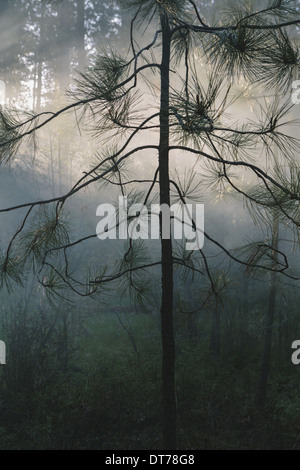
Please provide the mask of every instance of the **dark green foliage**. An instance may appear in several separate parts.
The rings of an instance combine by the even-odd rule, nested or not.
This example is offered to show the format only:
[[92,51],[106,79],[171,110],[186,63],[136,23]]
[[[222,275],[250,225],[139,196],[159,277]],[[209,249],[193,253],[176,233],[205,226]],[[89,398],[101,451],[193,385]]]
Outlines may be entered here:
[[[136,351],[132,346],[131,340],[111,307],[110,313],[89,312],[77,333],[74,312],[73,321],[69,324],[67,337],[70,344],[75,331],[80,347],[69,358],[67,370],[59,359],[64,348],[62,311],[56,315],[37,311],[37,316],[12,315],[1,333],[11,352],[6,369],[1,369],[0,405],[1,409],[0,429],[1,449],[89,449],[116,450],[161,449],[160,407],[156,405],[160,402],[159,329],[157,314],[125,314],[136,342]],[[186,450],[205,449],[298,449],[299,424],[297,419],[298,395],[298,371],[286,361],[275,361],[277,344],[274,342],[274,356],[268,405],[265,411],[258,413],[253,404],[256,385],[263,327],[259,323],[264,301],[255,302],[257,314],[253,309],[249,320],[243,319],[244,342],[240,343],[239,317],[232,319],[238,308],[235,295],[227,296],[222,314],[221,355],[212,359],[209,347],[209,325],[210,307],[196,319],[197,336],[192,344],[186,327],[187,313],[181,318],[175,316],[177,327],[177,385],[178,425],[181,430],[179,447]],[[281,327],[285,332],[284,355],[289,359],[289,343],[296,333],[293,324],[285,324]],[[290,321],[296,321],[296,308],[290,310]],[[231,341],[227,335],[233,327]]]
[[146,0],[142,2],[139,0],[118,0],[119,5],[120,4],[121,8],[133,14],[139,13],[141,22],[146,19],[150,19],[161,14],[166,13],[175,18],[185,16],[186,12],[188,8],[188,3],[186,0],[182,1],[178,0]]
[[[228,74],[234,78],[242,74],[253,82],[257,80],[257,75],[260,68],[260,61],[264,50],[268,48],[269,36],[263,31],[254,31],[246,28],[242,25],[236,30],[227,29],[208,36],[205,48],[205,52],[209,60],[214,65],[214,73],[219,74]],[[228,25],[240,20],[236,17],[234,22],[231,18]]]
[[261,77],[265,84],[270,90],[276,87],[283,93],[287,93],[291,88],[293,80],[297,80],[299,69],[299,63],[300,55],[298,47],[292,42],[287,34],[281,30],[274,33],[274,42],[269,49],[265,51],[263,60],[265,64],[264,74]]

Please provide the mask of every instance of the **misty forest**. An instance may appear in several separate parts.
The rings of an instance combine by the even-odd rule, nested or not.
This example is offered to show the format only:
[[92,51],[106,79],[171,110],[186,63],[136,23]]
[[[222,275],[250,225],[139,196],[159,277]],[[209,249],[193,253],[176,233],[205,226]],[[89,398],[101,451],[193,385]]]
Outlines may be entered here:
[[0,341],[0,450],[157,450],[245,450],[300,449],[300,258],[299,254],[300,56],[300,0],[119,0],[0,0]]

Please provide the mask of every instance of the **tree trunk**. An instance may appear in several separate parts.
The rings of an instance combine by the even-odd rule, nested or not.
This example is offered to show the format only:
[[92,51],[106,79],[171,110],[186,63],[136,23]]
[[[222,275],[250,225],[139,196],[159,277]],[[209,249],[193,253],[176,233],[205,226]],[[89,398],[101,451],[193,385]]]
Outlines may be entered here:
[[78,70],[83,71],[86,65],[85,42],[85,0],[77,0],[77,26],[76,30],[77,38],[77,43],[78,65]]
[[[271,277],[271,285],[269,295],[268,306],[265,329],[264,346],[261,369],[259,384],[256,399],[257,406],[260,408],[264,407],[266,399],[267,382],[270,368],[272,339],[272,332],[274,320],[276,299],[277,290],[276,283],[276,276],[275,272],[272,272]],[[279,222],[278,217],[274,216],[273,225],[273,237],[272,245],[274,249],[273,252],[273,258],[272,267],[276,268],[277,264],[276,260],[277,254],[275,250],[278,250],[278,242]]]
[[40,29],[40,33],[38,49],[37,58],[37,71],[35,97],[35,108],[34,108],[36,112],[40,112],[41,106],[42,89],[43,83],[43,65],[44,59],[45,37],[45,5],[46,4],[42,3],[41,8]]
[[220,314],[218,301],[216,298],[216,302],[215,307],[212,313],[211,335],[210,348],[214,355],[219,356],[220,352]]
[[238,321],[239,329],[239,351],[243,352],[247,343],[248,338],[245,329],[245,325],[248,324],[249,316],[249,301],[250,297],[249,292],[249,277],[245,276],[243,279],[241,288],[243,293],[243,299],[241,304],[241,308],[239,312],[239,317]]
[[279,317],[278,324],[279,322],[278,331],[278,361],[280,364],[282,357],[282,327],[283,317],[281,307],[280,308]]
[[57,41],[58,53],[56,56],[56,75],[59,91],[64,92],[68,87],[70,83],[70,72],[71,74],[70,65],[71,36],[70,32],[72,32],[72,14],[71,5],[68,1],[64,1],[57,4],[57,14],[58,36]]
[[[162,289],[161,312],[162,357],[162,375],[163,397],[163,438],[165,450],[176,450],[176,403],[175,380],[175,345],[173,323],[173,269],[172,246],[171,236],[169,239],[162,239],[162,217],[160,217],[161,242],[162,254]],[[167,204],[170,208],[169,154],[169,91],[170,81],[169,76],[171,41],[171,34],[167,15],[166,14],[161,17],[163,45],[162,49],[161,80],[160,131],[159,160],[159,174],[160,204]]]
[[36,112],[40,112],[41,106],[42,86],[42,73],[43,63],[40,57],[38,58],[37,71],[37,79],[36,98],[36,104],[35,108]]

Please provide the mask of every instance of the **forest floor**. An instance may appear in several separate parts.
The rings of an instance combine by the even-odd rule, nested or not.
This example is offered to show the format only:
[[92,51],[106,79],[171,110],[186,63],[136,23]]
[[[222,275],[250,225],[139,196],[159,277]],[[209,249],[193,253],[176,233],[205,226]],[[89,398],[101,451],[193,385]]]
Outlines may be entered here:
[[[108,314],[95,317],[84,325],[78,348],[66,371],[57,371],[32,392],[19,385],[0,399],[0,449],[52,449],[155,450],[161,448],[161,412],[160,339],[158,318],[152,315],[132,315],[128,317]],[[216,357],[211,355],[208,338],[203,332],[192,339],[188,338],[183,327],[177,330],[177,376],[178,446],[181,450],[216,449],[300,449],[300,400],[298,396],[299,371],[288,364],[272,364],[266,407],[259,411],[255,405],[255,395],[259,373],[259,362],[260,350],[231,345],[231,350]]]

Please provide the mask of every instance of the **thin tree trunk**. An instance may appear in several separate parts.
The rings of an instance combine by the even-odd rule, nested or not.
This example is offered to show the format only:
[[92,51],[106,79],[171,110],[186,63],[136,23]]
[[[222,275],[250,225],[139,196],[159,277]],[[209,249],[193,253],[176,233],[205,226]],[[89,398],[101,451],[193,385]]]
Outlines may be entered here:
[[38,50],[37,74],[36,93],[36,104],[35,108],[38,113],[41,108],[42,84],[43,86],[43,76],[42,78],[43,70],[44,51],[45,43],[44,45],[45,37],[45,5],[43,2],[41,6],[40,30],[40,34]]
[[216,298],[216,302],[215,307],[212,313],[211,335],[210,347],[212,352],[217,356],[220,354],[220,314],[218,301]]
[[[259,384],[256,399],[257,406],[260,408],[264,407],[266,399],[267,383],[269,374],[271,358],[272,334],[274,319],[277,289],[276,282],[276,276],[275,272],[272,272],[271,277],[271,285],[269,295],[268,306],[265,329],[264,346],[261,369]],[[274,216],[273,225],[273,238],[272,245],[274,249],[273,252],[273,256],[274,260],[272,266],[275,269],[277,265],[276,258],[277,255],[275,250],[278,250],[278,242],[279,222],[278,217]]]
[[34,72],[33,73],[33,90],[32,105],[32,109],[35,110],[36,108],[36,97],[37,79],[37,63],[38,61],[37,54],[35,54]]
[[[187,314],[186,323],[187,336],[190,342],[195,342],[197,338],[197,316],[196,312],[191,313]],[[193,299],[192,282],[192,277],[190,280],[188,276],[185,287],[185,298],[188,300]]]
[[52,136],[50,133],[50,140],[49,145],[50,149],[50,162],[51,180],[52,192],[52,196],[55,197],[55,177],[53,155],[53,147],[52,140]]
[[[163,396],[163,438],[165,450],[176,450],[176,402],[175,379],[175,345],[173,323],[173,269],[172,246],[171,236],[169,239],[162,239],[162,216],[160,219],[162,258],[162,289],[161,312],[162,357],[162,374]],[[160,204],[167,204],[170,208],[169,154],[169,93],[170,79],[169,75],[171,42],[171,35],[168,18],[166,14],[161,17],[163,45],[161,71],[161,93],[160,126],[159,165],[160,185]]]
[[39,112],[40,112],[41,107],[41,103],[42,85],[42,62],[39,57],[38,65],[37,80],[36,99],[36,111]]
[[62,167],[61,150],[61,139],[59,135],[58,142],[58,153],[59,171],[59,187],[60,195],[62,192]]
[[278,360],[280,364],[282,357],[282,332],[283,324],[282,326],[283,318],[282,311],[280,306],[279,318],[278,323],[279,323],[278,330]]
[[66,373],[68,368],[69,350],[68,343],[68,314],[69,313],[65,312],[63,314],[63,369],[64,373]]
[[59,91],[64,93],[68,87],[70,83],[70,51],[71,47],[70,38],[70,31],[72,31],[72,14],[71,5],[68,1],[63,1],[57,3],[58,25],[58,53],[56,57],[56,70],[57,80]]
[[249,305],[249,277],[245,276],[243,279],[242,283],[242,287],[243,297],[241,308],[239,312],[239,317],[238,321],[239,329],[239,349],[241,352],[245,350],[245,346],[247,343],[247,336],[245,330],[245,326],[248,322],[249,314],[248,315]]
[[77,0],[77,36],[77,45],[78,63],[78,67],[81,72],[85,67],[86,65],[85,42],[85,0]]

